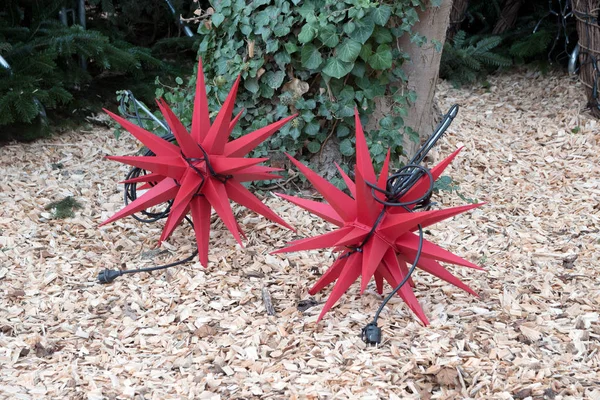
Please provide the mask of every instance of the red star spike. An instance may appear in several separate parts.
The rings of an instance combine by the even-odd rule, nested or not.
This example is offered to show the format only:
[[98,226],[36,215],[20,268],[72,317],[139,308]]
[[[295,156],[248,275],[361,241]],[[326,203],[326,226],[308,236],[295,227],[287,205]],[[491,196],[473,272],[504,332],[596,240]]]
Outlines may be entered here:
[[[375,279],[377,291],[383,294],[383,282],[386,281],[394,288],[408,275],[407,264],[413,263],[419,247],[419,235],[414,233],[420,224],[422,228],[482,205],[475,204],[434,211],[410,212],[401,207],[385,207],[375,199],[367,182],[374,184],[382,190],[386,189],[389,166],[389,150],[380,175],[376,177],[357,111],[355,112],[356,134],[356,164],[354,181],[338,168],[351,194],[346,194],[307,167],[288,155],[293,164],[302,172],[325,199],[324,203],[281,194],[279,196],[340,227],[325,234],[292,242],[286,248],[273,252],[278,253],[332,247],[340,252],[339,257],[308,292],[313,295],[335,281],[333,289],[320,314],[318,320],[335,304],[357,278],[361,277],[360,293],[364,291],[372,277]],[[424,239],[421,254],[417,267],[470,293],[477,294],[439,263],[444,262],[476,269],[480,267],[451,253]],[[413,282],[409,280],[409,285],[403,285],[398,294],[423,323],[427,325],[428,321],[412,290]],[[418,199],[427,192],[430,182],[428,176],[424,176],[398,201],[403,202]],[[430,171],[435,181],[458,153],[460,148]],[[376,192],[377,197],[383,201],[385,194]]]
[[159,242],[166,240],[187,214],[191,212],[201,264],[207,267],[211,209],[213,208],[240,245],[243,234],[232,212],[230,199],[289,229],[293,229],[249,191],[241,182],[281,178],[275,174],[279,169],[256,165],[268,159],[264,158],[245,158],[255,147],[272,135],[295,116],[288,117],[232,141],[227,141],[241,114],[231,119],[240,77],[236,81],[212,125],[210,121],[201,60],[199,64],[191,134],[162,99],[157,103],[178,144],[173,144],[106,110],[108,114],[145,145],[156,156],[110,156],[106,158],[152,172],[124,182],[127,183],[147,183],[138,189],[149,190],[100,225],[106,224],[168,201],[173,201],[164,229]]

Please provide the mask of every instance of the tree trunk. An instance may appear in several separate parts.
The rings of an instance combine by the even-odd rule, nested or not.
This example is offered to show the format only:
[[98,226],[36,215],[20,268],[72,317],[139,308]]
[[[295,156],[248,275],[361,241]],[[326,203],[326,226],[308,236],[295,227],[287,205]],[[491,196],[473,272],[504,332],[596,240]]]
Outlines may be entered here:
[[492,32],[495,35],[501,34],[510,29],[515,25],[521,5],[523,4],[523,0],[506,0],[500,16]]
[[[409,140],[409,135],[405,135],[404,153],[409,160],[420,146],[420,145],[432,132],[440,117],[440,113],[434,100],[435,89],[438,80],[441,52],[436,49],[435,41],[439,41],[442,45],[445,41],[448,26],[452,0],[442,0],[441,5],[436,7],[430,5],[424,10],[418,10],[419,20],[412,29],[427,38],[427,43],[420,47],[410,41],[410,35],[402,35],[397,42],[398,47],[409,55],[410,61],[405,62],[402,67],[408,79],[405,89],[414,91],[417,95],[416,100],[408,109],[408,114],[404,119],[405,126],[411,128],[418,133],[419,141]],[[373,120],[379,121],[383,116],[392,114],[392,107],[390,99],[380,98],[377,102]]]
[[452,3],[452,7],[450,12],[449,23],[446,36],[446,41],[451,40],[454,36],[460,29],[461,24],[465,18],[466,12],[469,4],[469,0],[454,0]]
[[600,0],[573,0],[573,4],[572,9],[577,21],[576,26],[579,38],[578,42],[580,49],[579,53],[580,71],[580,79],[585,89],[589,108],[591,112],[596,118],[600,118],[600,103],[598,98],[600,91],[600,74],[597,69],[600,69],[600,27],[597,20],[598,14],[600,7]]

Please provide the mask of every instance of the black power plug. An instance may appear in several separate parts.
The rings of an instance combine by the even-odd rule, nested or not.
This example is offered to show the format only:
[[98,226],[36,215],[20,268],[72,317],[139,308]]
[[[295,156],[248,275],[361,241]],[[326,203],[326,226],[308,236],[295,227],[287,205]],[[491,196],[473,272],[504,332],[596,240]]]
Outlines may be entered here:
[[372,345],[376,345],[381,343],[381,338],[382,334],[381,330],[376,323],[372,322],[363,328],[361,335],[362,340],[366,343]]
[[104,284],[111,283],[118,277],[122,275],[122,271],[106,269],[99,273],[97,278],[99,282]]

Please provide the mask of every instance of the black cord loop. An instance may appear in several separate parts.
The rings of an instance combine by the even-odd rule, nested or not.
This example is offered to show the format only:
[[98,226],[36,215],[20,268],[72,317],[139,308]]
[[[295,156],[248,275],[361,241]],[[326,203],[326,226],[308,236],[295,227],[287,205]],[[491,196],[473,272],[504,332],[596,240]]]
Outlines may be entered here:
[[[388,208],[393,207],[401,207],[410,213],[422,209],[429,209],[431,204],[430,200],[433,192],[435,180],[430,170],[420,165],[430,151],[445,132],[458,113],[458,105],[453,105],[429,138],[411,159],[409,163],[387,178],[385,189],[379,188],[376,183],[365,182],[371,189],[372,196],[378,203],[383,204],[383,208],[368,234],[359,246],[353,248],[342,257],[347,257],[356,252],[360,252],[369,239],[374,235]],[[416,255],[411,267],[406,275],[390,294],[386,296],[380,305],[372,321],[361,330],[361,337],[365,343],[375,345],[381,342],[381,330],[377,325],[380,314],[391,298],[408,282],[416,268],[420,259],[424,240],[422,227],[419,223],[418,227],[419,235],[419,242]],[[402,199],[423,177],[427,177],[427,189],[424,194],[414,200],[402,201]],[[377,193],[384,194],[385,200],[378,198]]]

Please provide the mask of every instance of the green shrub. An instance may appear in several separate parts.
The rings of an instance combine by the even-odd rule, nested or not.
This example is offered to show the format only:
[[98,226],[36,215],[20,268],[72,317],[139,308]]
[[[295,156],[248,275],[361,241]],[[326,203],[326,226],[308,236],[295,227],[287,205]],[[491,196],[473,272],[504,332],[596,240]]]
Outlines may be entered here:
[[[363,125],[367,123],[375,107],[375,98],[386,95],[393,99],[395,116],[387,116],[379,121],[377,128],[368,133],[368,140],[375,163],[381,164],[389,146],[394,154],[401,154],[405,129],[403,121],[408,102],[414,99],[414,92],[397,89],[406,79],[400,66],[408,56],[396,47],[396,38],[409,33],[413,40],[426,41],[423,37],[410,31],[418,18],[416,7],[423,5],[421,1],[374,2],[367,0],[305,0],[257,0],[250,2],[243,0],[216,0],[212,2],[214,13],[200,27],[201,40],[199,54],[203,60],[211,110],[218,110],[237,74],[241,74],[242,80],[236,103],[238,110],[244,107],[245,112],[233,134],[234,137],[297,112],[300,116],[256,150],[254,157],[282,151],[307,157],[320,152],[325,142],[334,140],[343,156],[351,157],[354,153],[354,108],[358,107]],[[188,82],[175,88],[161,88],[156,92],[176,107],[185,122],[190,123],[195,76]]]
[[[57,19],[60,8],[71,4],[68,0],[44,0],[22,3],[15,0],[9,0],[0,4],[0,54],[10,65],[10,70],[0,67],[0,139],[10,139],[31,140],[48,132],[48,125],[40,120],[40,114],[46,107],[49,116],[53,116],[55,109],[71,103],[80,108],[87,101],[98,101],[89,86],[93,79],[101,79],[103,75],[108,77],[103,84],[126,76],[130,85],[144,77],[147,71],[163,70],[166,66],[162,61],[152,56],[150,50],[138,47],[119,39],[119,34],[112,37],[93,29],[84,30],[80,25],[65,26]],[[87,68],[82,68],[80,59],[86,60]]]
[[499,36],[491,36],[483,37],[476,35],[471,36],[467,38],[465,31],[459,31],[454,37],[452,42],[446,42],[440,66],[440,76],[451,81],[456,85],[461,85],[467,83],[471,83],[487,73],[488,69],[495,69],[512,65],[512,60],[494,52],[492,50],[499,46],[502,40]]

